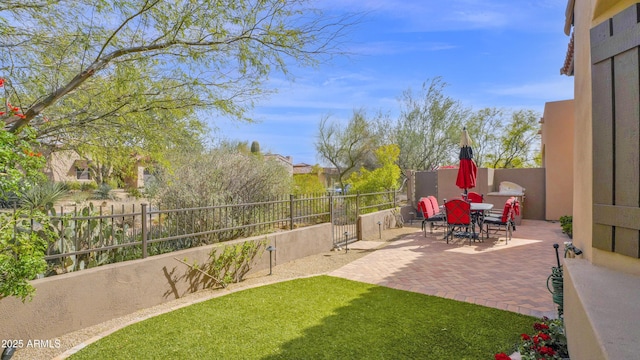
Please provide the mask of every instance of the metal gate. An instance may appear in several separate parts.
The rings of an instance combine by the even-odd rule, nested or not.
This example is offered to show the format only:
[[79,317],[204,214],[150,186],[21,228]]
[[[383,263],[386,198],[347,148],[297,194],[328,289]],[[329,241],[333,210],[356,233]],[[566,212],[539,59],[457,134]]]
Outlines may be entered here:
[[358,237],[357,230],[358,206],[358,195],[342,195],[340,196],[331,196],[330,200],[331,208],[331,218],[333,238],[334,247],[342,247],[349,243],[357,241]]

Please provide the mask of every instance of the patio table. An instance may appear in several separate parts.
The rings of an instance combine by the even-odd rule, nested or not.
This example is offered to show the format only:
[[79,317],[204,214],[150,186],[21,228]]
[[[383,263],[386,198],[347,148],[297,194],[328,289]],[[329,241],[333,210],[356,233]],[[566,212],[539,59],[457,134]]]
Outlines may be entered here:
[[[481,238],[483,229],[483,223],[484,215],[489,211],[493,209],[494,205],[490,203],[470,203],[470,209],[472,217],[472,230],[474,234],[474,238],[476,236],[475,229],[476,223],[479,227],[479,234]],[[488,238],[488,233],[487,236]]]

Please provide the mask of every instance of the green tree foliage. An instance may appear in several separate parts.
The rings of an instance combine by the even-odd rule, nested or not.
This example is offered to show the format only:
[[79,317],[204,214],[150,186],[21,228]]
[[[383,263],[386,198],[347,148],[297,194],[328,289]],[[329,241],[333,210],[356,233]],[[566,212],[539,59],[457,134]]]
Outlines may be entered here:
[[329,122],[329,117],[325,117],[320,121],[318,134],[318,140],[315,145],[319,156],[330,163],[338,172],[338,180],[342,189],[345,190],[346,180],[351,173],[360,167],[364,165],[375,146],[377,140],[371,124],[366,117],[366,112],[363,110],[356,110],[344,128],[338,122]]
[[512,113],[510,121],[504,125],[504,129],[500,134],[495,145],[495,149],[487,154],[485,163],[488,167],[497,168],[520,168],[536,166],[536,158],[538,158],[539,149],[535,148],[535,144],[539,144],[540,139],[538,122],[539,114],[532,110],[519,110]]
[[497,145],[499,142],[500,135],[503,129],[504,110],[495,108],[484,108],[472,113],[466,125],[469,134],[472,139],[473,156],[474,160],[479,167],[487,167],[490,165],[487,161],[487,156],[497,150]]
[[332,18],[309,6],[308,1],[280,0],[253,1],[248,0],[200,1],[117,0],[59,1],[25,0],[0,5],[0,47],[6,52],[0,59],[0,70],[11,80],[9,89],[24,112],[24,117],[11,116],[5,121],[12,132],[41,117],[44,122],[59,123],[63,118],[71,123],[63,125],[68,129],[83,127],[98,119],[109,119],[147,112],[210,109],[239,118],[245,118],[245,113],[257,96],[266,93],[263,84],[272,71],[287,73],[288,64],[313,65],[327,56],[338,53],[339,39],[354,21],[353,17]]
[[359,172],[352,173],[347,182],[351,187],[350,192],[368,193],[372,193],[384,191],[391,189],[396,189],[401,175],[401,170],[396,163],[400,154],[400,148],[396,145],[386,145],[378,148],[375,152],[376,159],[379,163],[379,167],[374,170],[370,171],[362,167]]
[[[41,209],[27,210],[19,209],[15,211],[0,211],[0,298],[11,296],[19,297],[24,301],[33,296],[34,288],[28,281],[33,279],[46,268],[44,257],[50,232],[49,218]],[[33,139],[31,129],[25,129],[21,138],[0,128],[0,204],[8,207],[14,205],[14,201],[35,187],[44,180],[43,170],[44,160],[41,154],[37,152],[38,144]]]
[[[12,296],[20,298],[23,302],[32,298],[35,288],[28,282],[46,270],[46,264],[44,258],[49,239],[53,239],[53,232],[48,215],[38,210],[31,211],[19,210],[15,212],[0,212],[0,298]],[[32,230],[32,220],[38,227]]]
[[394,130],[390,141],[398,145],[400,149],[398,164],[402,170],[432,170],[442,165],[450,164],[457,160],[459,136],[461,125],[467,118],[469,114],[469,110],[462,106],[460,102],[445,94],[444,89],[447,85],[442,78],[438,77],[422,84],[421,92],[416,94],[411,89],[404,91],[401,102],[401,114],[393,126],[388,126]]
[[16,199],[18,195],[27,191],[32,187],[45,180],[43,170],[45,163],[44,157],[37,149],[39,146],[35,139],[32,129],[25,129],[23,136],[19,137],[12,133],[0,128],[0,202],[6,203]]
[[293,193],[296,195],[319,194],[327,192],[324,186],[319,177],[323,169],[318,165],[313,165],[311,173],[307,174],[294,174],[293,180],[294,182],[294,188]]

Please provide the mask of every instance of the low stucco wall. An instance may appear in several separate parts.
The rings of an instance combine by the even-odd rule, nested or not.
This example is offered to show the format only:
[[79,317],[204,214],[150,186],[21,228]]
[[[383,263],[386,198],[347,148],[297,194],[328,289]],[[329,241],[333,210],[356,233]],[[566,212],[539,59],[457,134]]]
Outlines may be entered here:
[[[395,217],[390,210],[384,210],[369,214],[360,215],[358,219],[358,240],[378,239],[380,236],[380,231],[396,227],[396,221]],[[381,225],[377,225],[379,221]]]
[[637,340],[637,335],[640,331],[640,324],[637,320],[640,316],[640,305],[637,300],[640,296],[640,276],[621,273],[602,267],[591,264],[587,259],[564,259],[564,318],[570,357],[574,359],[634,359],[640,352],[640,344]]
[[[333,246],[331,224],[327,223],[274,234],[196,248],[155,256],[145,259],[130,261],[32,281],[37,290],[32,302],[23,303],[13,297],[0,300],[0,316],[2,323],[0,330],[0,339],[23,339],[25,343],[31,339],[52,340],[58,336],[168,301],[202,289],[205,281],[199,274],[177,260],[187,259],[188,263],[196,262],[201,264],[208,260],[209,254],[213,248],[246,241],[267,240],[267,245],[275,246],[276,250],[273,254],[274,265],[330,250]],[[256,259],[253,271],[269,268],[269,253],[265,251],[260,258]]]

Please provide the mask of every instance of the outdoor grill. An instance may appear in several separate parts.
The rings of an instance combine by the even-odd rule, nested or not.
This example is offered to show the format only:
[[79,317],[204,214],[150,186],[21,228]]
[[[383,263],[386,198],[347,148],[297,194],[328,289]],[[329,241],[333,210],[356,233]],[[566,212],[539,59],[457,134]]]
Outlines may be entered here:
[[501,181],[499,187],[499,192],[490,192],[486,194],[485,199],[486,202],[494,204],[495,207],[501,208],[510,197],[516,197],[516,198],[520,205],[520,215],[517,215],[515,219],[515,224],[520,225],[524,209],[525,193],[525,188],[515,183],[508,181]]

